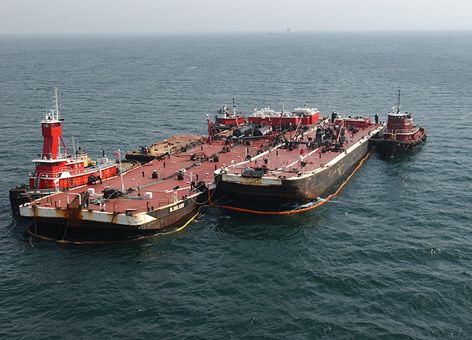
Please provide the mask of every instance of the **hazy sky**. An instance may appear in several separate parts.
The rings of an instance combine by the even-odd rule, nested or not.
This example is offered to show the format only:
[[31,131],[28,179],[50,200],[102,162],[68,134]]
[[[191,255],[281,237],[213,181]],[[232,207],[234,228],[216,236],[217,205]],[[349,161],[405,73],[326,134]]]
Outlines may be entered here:
[[142,32],[199,32],[282,31],[289,27],[294,31],[330,31],[365,30],[369,31],[414,30],[472,30],[472,0],[293,0],[289,1],[281,0],[0,0],[0,33],[45,33]]

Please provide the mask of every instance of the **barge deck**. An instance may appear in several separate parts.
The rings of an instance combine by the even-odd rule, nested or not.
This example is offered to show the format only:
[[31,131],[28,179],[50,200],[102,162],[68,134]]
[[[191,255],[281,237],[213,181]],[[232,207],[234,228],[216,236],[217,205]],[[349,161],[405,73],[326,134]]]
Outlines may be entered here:
[[[274,207],[278,209],[285,206],[308,202],[318,199],[329,191],[333,186],[351,173],[368,152],[369,148],[369,139],[385,129],[383,125],[371,123],[369,119],[339,119],[335,122],[323,124],[319,129],[329,129],[333,132],[331,140],[327,139],[322,141],[312,133],[306,133],[303,139],[294,143],[288,142],[272,150],[262,159],[255,159],[250,162],[236,166],[230,169],[224,168],[215,171],[218,185],[217,190],[229,199],[225,201],[246,207],[251,207],[264,205],[270,208]],[[343,137],[338,136],[343,133]]]
[[[111,179],[57,193],[20,206],[20,215],[33,220],[34,234],[47,235],[55,239],[81,239],[92,235],[96,238],[131,238],[144,235],[175,230],[184,224],[198,212],[200,206],[207,202],[208,192],[214,190],[214,171],[221,167],[230,168],[248,158],[263,155],[270,146],[268,139],[252,140],[249,145],[242,144],[230,145],[221,140],[194,145],[182,152],[169,154],[139,166]],[[201,140],[202,136],[194,139]]]

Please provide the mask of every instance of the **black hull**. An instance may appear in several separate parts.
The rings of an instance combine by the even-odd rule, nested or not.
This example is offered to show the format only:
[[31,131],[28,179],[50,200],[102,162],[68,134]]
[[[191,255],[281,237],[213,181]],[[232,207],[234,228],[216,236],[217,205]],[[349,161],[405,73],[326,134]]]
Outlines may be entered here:
[[147,163],[156,159],[158,160],[163,159],[168,156],[165,154],[156,156],[151,155],[139,154],[126,154],[125,157],[127,160],[140,162],[141,163]]
[[32,190],[26,186],[21,186],[10,189],[9,193],[9,197],[12,214],[15,216],[19,216],[20,212],[19,211],[19,206],[32,201],[48,195],[53,193],[52,191],[42,192]]
[[182,226],[197,212],[197,208],[194,207],[185,213],[179,213],[176,221],[160,229],[148,228],[150,229],[130,228],[112,225],[105,223],[89,223],[85,224],[79,220],[60,220],[49,218],[38,218],[32,221],[29,227],[29,231],[32,235],[47,239],[59,241],[64,240],[71,242],[104,242],[129,241],[142,238],[143,237],[156,235],[174,231]]
[[312,201],[326,194],[331,193],[332,188],[352,173],[352,172],[369,151],[369,144],[367,141],[361,145],[334,164],[306,177],[296,178],[289,180],[282,180],[280,185],[258,185],[254,183],[250,185],[224,181],[217,177],[217,192],[220,196],[220,202],[225,203],[236,203],[242,207],[249,207],[253,209],[259,207],[263,206],[270,209],[286,205],[292,205]]
[[31,235],[48,240],[73,242],[80,243],[104,243],[130,241],[161,234],[170,233],[181,227],[191,220],[208,196],[207,192],[202,192],[197,198],[184,200],[182,209],[172,210],[170,207],[149,212],[147,214],[157,219],[155,221],[140,225],[126,225],[115,223],[109,223],[97,222],[83,219],[81,211],[75,211],[66,212],[57,218],[39,217],[41,216],[28,218],[31,222],[28,230]]
[[409,142],[402,142],[389,140],[385,140],[379,139],[373,141],[377,152],[382,155],[394,155],[403,153],[411,151],[417,148],[423,144],[426,140],[426,135],[422,136],[424,137],[415,141]]

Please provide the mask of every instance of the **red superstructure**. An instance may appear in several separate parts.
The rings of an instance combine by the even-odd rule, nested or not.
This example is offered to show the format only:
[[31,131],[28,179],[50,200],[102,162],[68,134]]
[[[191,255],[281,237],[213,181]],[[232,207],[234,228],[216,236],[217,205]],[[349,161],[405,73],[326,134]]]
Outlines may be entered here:
[[400,91],[398,97],[398,105],[393,108],[392,112],[388,113],[386,129],[380,139],[373,139],[373,141],[376,145],[377,150],[381,153],[388,154],[393,154],[412,149],[425,141],[427,137],[426,131],[423,127],[413,124],[413,120],[411,114],[407,112],[400,112]]
[[296,108],[290,112],[280,112],[273,110],[269,108],[265,108],[255,111],[252,115],[248,117],[248,122],[258,125],[270,125],[277,128],[279,127],[284,128],[295,128],[299,125],[312,125],[317,123],[319,119],[319,111],[314,108],[310,108],[305,107],[301,108]]
[[33,160],[35,167],[34,171],[30,174],[28,184],[18,186],[10,190],[10,201],[13,214],[19,214],[18,206],[24,203],[43,196],[48,195],[54,192],[60,191],[106,179],[117,175],[118,172],[117,163],[106,158],[105,155],[98,161],[90,161],[88,155],[79,149],[70,154],[66,146],[62,137],[62,120],[59,116],[59,109],[57,92],[57,88],[55,91],[55,107],[49,111],[41,122],[41,127],[43,139],[42,153],[38,154],[39,158]]
[[222,125],[230,127],[234,126],[238,126],[244,123],[244,118],[237,113],[235,108],[234,99],[233,100],[233,106],[231,111],[227,106],[223,106],[223,107],[217,110],[215,117],[215,123],[218,125]]
[[[59,117],[57,90],[55,96],[56,107],[46,114],[41,123],[43,142],[41,157],[32,161],[35,163],[35,171],[30,177],[29,182],[29,186],[34,189],[49,189],[62,190],[86,184],[91,181],[101,180],[117,175],[117,167],[116,162],[113,162],[104,157],[98,162],[90,161],[87,154],[79,150],[73,155],[70,154],[62,138],[62,121]],[[61,146],[65,149],[61,153]]]
[[384,133],[384,140],[390,140],[400,142],[408,143],[423,139],[422,138],[425,134],[424,129],[418,126],[413,126],[413,120],[410,113],[389,113],[388,116],[386,129]]

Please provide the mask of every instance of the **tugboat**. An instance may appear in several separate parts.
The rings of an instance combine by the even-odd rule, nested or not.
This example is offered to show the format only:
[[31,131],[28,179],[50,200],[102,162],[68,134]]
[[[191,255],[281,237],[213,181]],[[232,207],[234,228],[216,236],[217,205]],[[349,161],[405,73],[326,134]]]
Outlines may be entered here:
[[216,111],[215,120],[216,125],[231,127],[242,125],[244,122],[244,117],[243,117],[236,112],[236,111],[235,101],[233,97],[232,107],[231,111],[226,105]]
[[[29,175],[29,183],[18,186],[10,190],[9,195],[12,212],[15,215],[19,215],[19,206],[23,204],[59,191],[62,191],[86,184],[91,184],[117,175],[118,171],[118,164],[114,161],[108,159],[105,155],[98,161],[93,161],[89,159],[88,155],[79,148],[71,154],[67,148],[62,137],[62,124],[63,118],[60,118],[59,109],[58,91],[55,88],[55,107],[49,111],[41,122],[43,141],[42,153],[38,154],[39,158],[32,160],[35,164],[35,170]],[[61,145],[64,149],[61,153]]]
[[411,150],[420,145],[425,141],[427,137],[426,130],[422,127],[418,125],[413,125],[413,120],[410,112],[400,112],[400,89],[398,92],[398,105],[392,108],[392,112],[388,113],[387,124],[386,128],[382,135],[377,139],[370,139],[375,145],[378,152],[384,155],[395,155],[406,151]]

